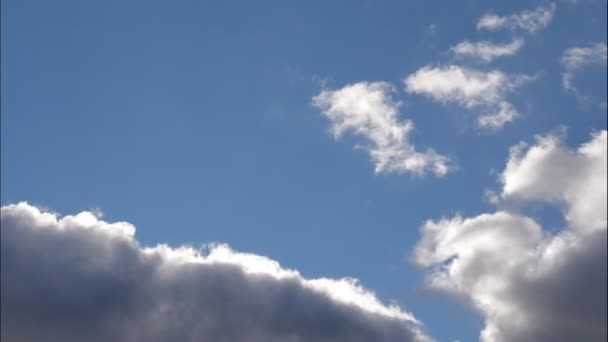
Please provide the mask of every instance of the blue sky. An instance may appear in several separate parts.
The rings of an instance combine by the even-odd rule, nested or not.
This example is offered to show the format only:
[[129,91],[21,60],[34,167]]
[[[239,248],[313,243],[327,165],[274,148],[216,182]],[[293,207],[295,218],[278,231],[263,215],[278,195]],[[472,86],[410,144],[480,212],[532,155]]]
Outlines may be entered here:
[[[494,208],[484,197],[486,189],[501,192],[496,173],[504,169],[512,145],[567,127],[565,145],[576,147],[589,140],[591,132],[606,129],[606,62],[582,64],[573,69],[576,94],[563,87],[564,53],[568,49],[606,42],[606,1],[557,2],[549,24],[535,32],[519,29],[477,29],[477,21],[487,13],[505,16],[552,5],[548,2],[465,1],[461,2],[345,1],[269,1],[261,2],[233,1],[98,1],[2,1],[2,67],[1,188],[2,204],[26,201],[65,214],[99,208],[107,221],[128,221],[137,226],[137,239],[146,245],[226,243],[238,250],[267,256],[310,277],[355,277],[386,302],[395,301],[421,319],[430,335],[441,341],[476,341],[483,326],[482,316],[459,300],[423,291],[424,271],[409,260],[424,221],[456,215],[472,216]],[[445,176],[407,172],[376,172],[365,147],[365,137],[349,132],[337,140],[331,135],[331,122],[312,99],[323,91],[333,91],[358,82],[387,82],[394,85],[393,100],[400,103],[398,121],[411,120],[415,126],[408,139],[417,150],[431,148],[450,159],[453,166]],[[497,130],[479,129],[475,120],[486,108],[468,107],[451,100],[436,101],[427,95],[406,90],[404,79],[424,67],[440,68],[451,64],[485,72],[499,70],[507,75],[526,75],[533,78],[504,95],[520,116]],[[466,40],[503,44],[522,38],[523,45],[517,53],[487,62],[455,55],[449,48]],[[529,209],[527,214],[550,227],[563,224],[556,208],[540,206]]]

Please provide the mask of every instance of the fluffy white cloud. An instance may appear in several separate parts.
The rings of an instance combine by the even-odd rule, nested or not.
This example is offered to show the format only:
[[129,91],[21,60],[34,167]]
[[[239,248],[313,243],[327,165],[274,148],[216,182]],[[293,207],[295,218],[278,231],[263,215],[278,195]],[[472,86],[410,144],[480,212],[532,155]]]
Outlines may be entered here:
[[386,306],[354,279],[305,279],[297,271],[283,268],[277,262],[261,256],[237,252],[224,245],[211,245],[206,253],[187,247],[173,248],[163,245],[144,249],[134,238],[135,229],[129,222],[107,223],[88,212],[62,218],[24,203],[6,206],[1,208],[1,339],[8,341],[246,341],[429,341],[420,329],[420,325],[413,316],[394,305]]
[[487,14],[483,16],[477,21],[477,30],[491,30],[493,31],[502,29],[519,30],[523,30],[534,33],[547,27],[551,21],[556,9],[555,3],[552,3],[546,6],[540,6],[534,10],[526,10],[520,13],[507,16],[499,16],[495,14]]
[[428,149],[424,152],[419,152],[409,141],[409,134],[414,128],[413,123],[409,120],[400,121],[398,116],[400,103],[392,99],[391,94],[394,90],[394,86],[384,82],[360,82],[335,90],[324,90],[312,100],[313,105],[320,109],[325,116],[331,121],[331,130],[336,140],[348,131],[367,139],[370,144],[364,147],[369,153],[375,166],[375,173],[388,172],[422,174],[430,170],[438,176],[444,176],[449,170],[449,162],[448,158],[437,153],[432,149]]
[[537,137],[536,144],[528,148],[521,144],[511,149],[510,156],[506,167],[501,177],[503,188],[501,196],[506,201],[544,201],[564,204],[566,208],[565,216],[571,228],[580,229],[600,229],[606,227],[607,206],[606,189],[607,158],[606,147],[607,136],[605,130],[594,135],[591,141],[583,145],[578,150],[573,151],[563,146],[561,135],[557,134]]
[[500,57],[516,55],[523,46],[523,39],[515,39],[511,42],[506,44],[497,44],[487,41],[472,42],[468,41],[464,41],[450,48],[453,53],[459,56],[471,57],[480,59],[486,62],[489,62]]
[[518,75],[509,75],[497,70],[486,72],[471,69],[455,65],[439,67],[425,66],[409,76],[404,80],[406,92],[413,94],[420,94],[442,103],[453,102],[468,108],[480,107],[494,112],[490,114],[484,114],[478,121],[479,126],[484,127],[499,128],[515,119],[519,114],[511,104],[506,101],[506,94],[533,78],[528,76]]
[[485,319],[485,327],[481,333],[481,341],[605,341],[607,337],[608,276],[607,271],[606,187],[607,139],[606,130],[594,135],[591,141],[574,151],[563,146],[559,136],[553,135],[538,138],[537,143],[530,147],[521,144],[512,149],[507,165],[501,176],[503,190],[498,201],[515,201],[521,207],[533,200],[563,205],[567,227],[556,233],[549,233],[532,219],[516,212],[502,210],[469,218],[457,217],[426,222],[422,228],[422,236],[413,253],[413,260],[420,265],[432,269],[428,277],[428,286],[462,297],[481,312]]
[[564,52],[561,59],[561,63],[564,69],[562,76],[562,86],[567,90],[571,92],[581,99],[584,99],[584,97],[573,84],[573,79],[576,72],[585,66],[607,64],[607,53],[608,51],[606,43],[595,43],[585,47],[576,47],[568,49]]

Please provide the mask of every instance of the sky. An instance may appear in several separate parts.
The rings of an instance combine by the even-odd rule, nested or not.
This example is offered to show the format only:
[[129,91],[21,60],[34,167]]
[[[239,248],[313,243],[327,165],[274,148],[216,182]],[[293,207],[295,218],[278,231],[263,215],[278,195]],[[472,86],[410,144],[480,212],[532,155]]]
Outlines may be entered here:
[[[255,341],[338,341],[370,340],[505,341],[606,339],[606,76],[607,6],[605,0],[505,2],[493,1],[260,1],[8,1],[1,2],[1,147],[2,271],[12,277],[2,277],[2,337],[38,339],[26,327],[41,325],[45,314],[32,319],[31,311],[54,312],[59,318],[44,329],[58,340],[92,331],[107,339]],[[154,327],[148,336],[136,335],[127,327],[115,328],[117,316],[137,327]],[[165,306],[190,319],[169,322],[154,311]],[[64,287],[74,292],[72,312],[56,314],[65,298]],[[166,294],[180,288],[189,301]],[[192,316],[210,320],[202,328]],[[243,336],[231,335],[235,327],[242,327]],[[142,291],[154,299],[133,298]],[[89,313],[79,326],[80,312]],[[104,307],[102,297],[116,306]],[[165,276],[149,275],[150,268]]]

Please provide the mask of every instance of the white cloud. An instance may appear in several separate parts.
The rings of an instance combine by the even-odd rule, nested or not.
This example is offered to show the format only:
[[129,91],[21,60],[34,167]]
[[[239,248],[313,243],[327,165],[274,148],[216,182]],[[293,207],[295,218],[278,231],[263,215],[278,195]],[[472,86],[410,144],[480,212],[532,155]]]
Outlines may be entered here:
[[442,67],[425,66],[409,76],[404,80],[406,92],[414,94],[424,95],[435,101],[443,103],[452,102],[459,104],[467,108],[474,108],[478,107],[495,112],[490,114],[484,114],[478,123],[482,127],[498,128],[514,119],[519,115],[514,107],[506,101],[507,94],[533,78],[521,75],[509,75],[497,70],[486,72],[471,69],[455,65],[450,65]]
[[497,70],[486,72],[471,69],[455,65],[450,65],[442,67],[434,67],[426,66],[409,75],[405,80],[406,92],[411,93],[425,95],[436,101],[443,102],[455,102],[469,108],[490,104],[495,104],[503,100],[508,92],[522,84],[527,78],[520,76],[514,77]]
[[477,23],[477,29],[480,30],[484,29],[493,31],[502,29],[519,30],[524,30],[533,33],[545,28],[548,26],[552,19],[556,9],[556,5],[553,3],[547,6],[540,6],[534,10],[526,10],[520,13],[507,16],[499,16],[495,14],[486,14],[479,19]]
[[607,59],[607,47],[605,43],[595,43],[585,47],[579,47],[571,48],[565,51],[562,57],[561,62],[566,69],[574,70],[589,64],[605,64]]
[[573,151],[563,146],[559,137],[554,135],[539,138],[536,144],[530,147],[521,144],[513,148],[505,170],[502,174],[503,191],[498,201],[517,201],[521,207],[532,200],[563,204],[567,227],[552,235],[531,218],[515,212],[501,210],[468,218],[457,217],[426,222],[422,228],[422,237],[414,249],[413,260],[419,265],[432,268],[427,280],[428,286],[463,298],[480,311],[485,318],[485,326],[481,334],[481,341],[605,341],[607,337],[607,282],[606,187],[607,137],[605,130],[594,135],[590,142]]
[[453,53],[459,56],[472,57],[480,59],[486,62],[489,62],[497,58],[507,56],[512,56],[518,53],[523,46],[523,39],[515,39],[511,42],[506,44],[497,44],[487,41],[472,42],[468,41],[464,41],[450,48]]
[[573,84],[573,79],[576,72],[585,67],[591,65],[605,65],[607,61],[607,45],[604,43],[596,43],[583,47],[576,47],[568,49],[564,52],[561,59],[561,63],[564,69],[562,76],[562,86],[567,90],[571,92],[582,100],[586,99]]
[[297,271],[284,268],[277,262],[262,256],[237,252],[224,245],[212,245],[206,253],[188,247],[172,248],[165,245],[143,248],[134,238],[135,229],[129,222],[107,223],[88,212],[61,218],[24,203],[2,207],[1,267],[2,271],[1,332],[2,340],[45,341],[273,341],[429,341],[421,331],[420,323],[409,313],[394,305],[386,306],[354,279],[305,279]]
[[565,214],[570,226],[577,229],[596,229],[606,227],[607,206],[606,189],[607,158],[606,153],[606,130],[596,134],[590,142],[581,146],[578,150],[573,151],[562,146],[562,136],[555,134],[537,138],[536,144],[524,151],[524,146],[517,146],[511,149],[510,157],[504,172],[500,175],[503,186],[501,197],[506,200],[513,201],[540,201],[560,203],[564,204],[567,210]]
[[422,174],[430,170],[438,176],[443,176],[449,171],[448,158],[437,153],[431,149],[419,153],[409,141],[409,135],[414,127],[410,120],[399,121],[399,103],[392,99],[391,94],[394,90],[393,86],[384,82],[360,82],[348,85],[338,90],[324,90],[312,100],[313,105],[321,110],[324,115],[331,121],[331,130],[336,140],[348,131],[367,139],[370,144],[364,147],[369,153],[375,166],[375,173],[388,172]]
[[510,103],[505,101],[502,101],[498,104],[499,112],[479,116],[477,122],[479,127],[493,129],[499,129],[507,123],[513,121],[520,115]]

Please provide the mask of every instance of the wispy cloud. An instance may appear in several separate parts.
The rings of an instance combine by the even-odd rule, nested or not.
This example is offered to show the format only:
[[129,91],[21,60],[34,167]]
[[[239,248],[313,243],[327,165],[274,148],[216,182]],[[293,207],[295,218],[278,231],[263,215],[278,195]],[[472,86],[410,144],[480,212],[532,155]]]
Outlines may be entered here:
[[517,30],[524,30],[533,33],[537,32],[547,27],[551,22],[556,9],[556,5],[552,3],[546,6],[540,6],[534,10],[526,10],[520,13],[506,16],[499,16],[495,14],[486,14],[479,19],[477,23],[477,30],[489,30],[493,31],[502,29]]
[[330,120],[332,134],[337,139],[347,132],[363,137],[368,141],[369,145],[363,146],[369,153],[375,166],[375,173],[389,172],[402,173],[407,172],[420,175],[430,171],[439,176],[443,176],[449,171],[448,158],[437,153],[431,149],[419,153],[409,141],[409,135],[415,125],[409,120],[399,120],[399,113],[400,103],[394,100],[391,95],[395,90],[391,84],[383,82],[360,82],[335,90],[324,90],[312,100],[313,105],[321,110],[324,115]]
[[406,77],[404,81],[407,93],[424,95],[435,101],[443,103],[453,102],[468,108],[480,108],[494,112],[489,114],[485,113],[479,118],[478,125],[484,127],[499,128],[515,119],[519,114],[506,99],[507,94],[533,78],[522,75],[510,75],[497,70],[486,72],[467,68],[455,65],[442,66],[436,67],[427,66]]
[[517,111],[510,103],[505,101],[501,101],[498,105],[498,112],[496,112],[479,116],[477,122],[478,126],[482,128],[499,129],[507,123],[514,121],[519,115]]
[[607,63],[607,45],[604,43],[595,43],[584,47],[576,47],[568,49],[564,52],[561,59],[561,63],[564,69],[562,76],[562,86],[568,91],[572,93],[583,101],[585,98],[574,85],[573,82],[574,77],[577,71],[589,65],[599,65]]
[[468,41],[464,41],[450,48],[451,51],[458,56],[471,57],[483,60],[483,61],[488,62],[500,57],[512,56],[517,54],[524,44],[523,39],[515,39],[511,42],[506,44],[497,44],[487,41],[472,42]]

